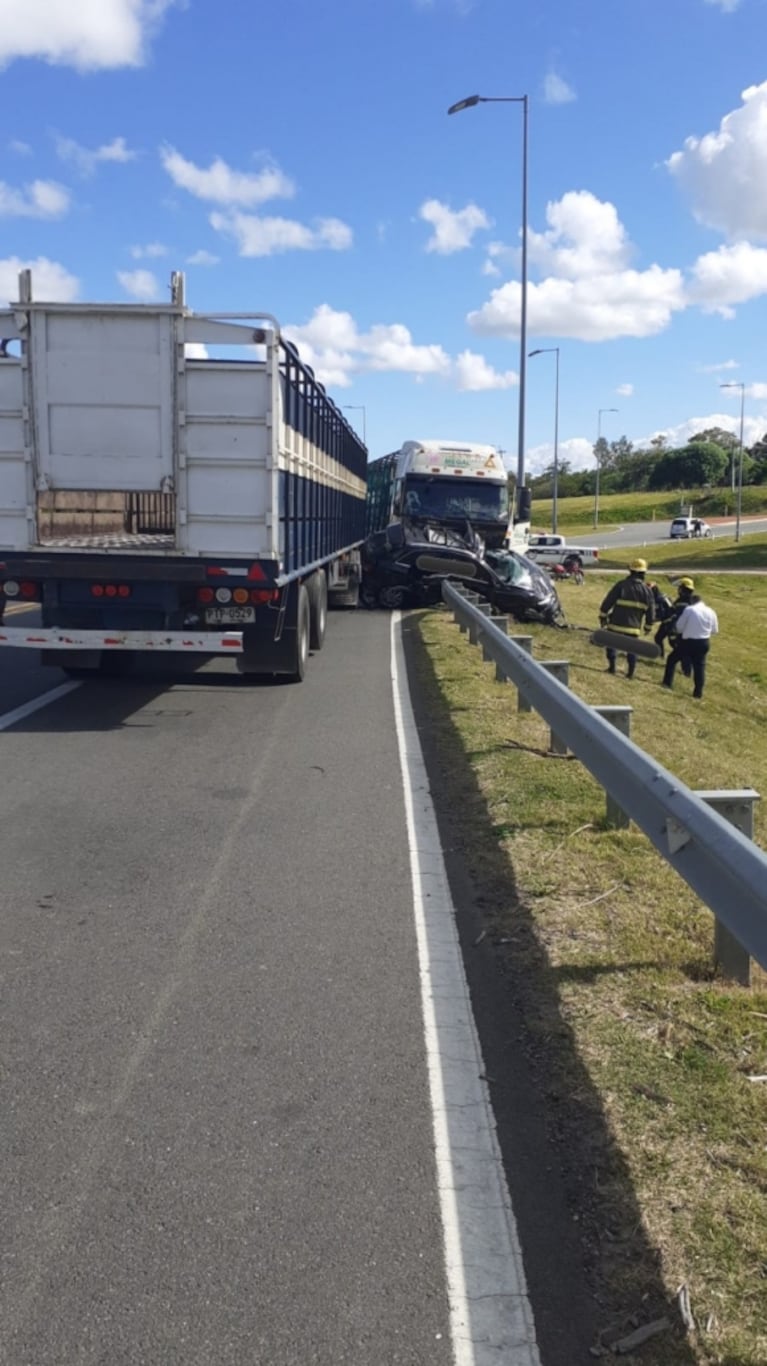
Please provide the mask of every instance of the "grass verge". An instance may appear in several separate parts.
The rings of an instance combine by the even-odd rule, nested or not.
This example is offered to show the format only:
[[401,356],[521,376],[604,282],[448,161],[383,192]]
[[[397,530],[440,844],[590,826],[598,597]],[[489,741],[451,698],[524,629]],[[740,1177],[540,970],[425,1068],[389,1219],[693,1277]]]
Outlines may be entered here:
[[[528,1035],[549,1103],[551,1137],[562,1156],[592,1289],[606,1316],[645,1312],[644,1299],[658,1266],[668,1301],[686,1284],[695,1325],[684,1337],[677,1327],[644,1344],[636,1358],[649,1366],[714,1363],[718,1366],[763,1366],[767,1358],[767,1084],[748,1080],[767,1073],[767,980],[761,973],[752,992],[730,987],[712,974],[712,916],[635,828],[620,833],[604,828],[604,794],[577,761],[548,755],[548,727],[535,715],[517,714],[514,688],[494,681],[494,670],[460,634],[446,610],[420,617],[423,652],[417,672],[441,756],[442,801],[461,811],[461,841],[472,882],[511,987],[523,1002]],[[767,587],[760,578],[707,578],[706,597],[719,611],[722,634],[713,647],[704,703],[694,703],[683,679],[670,694],[659,687],[660,665],[640,662],[635,680],[604,675],[604,655],[588,644],[587,632],[530,627],[537,658],[570,658],[571,687],[591,703],[630,702],[634,707],[632,738],[692,787],[754,787],[767,794],[767,676],[761,643],[767,623]],[[571,1039],[599,1102],[610,1143],[583,1145],[583,1098],[573,1094],[572,1056],[562,1042]],[[610,577],[591,574],[583,588],[565,583],[562,597],[571,621],[591,627]],[[765,822],[759,811],[756,838],[764,846]],[[467,801],[467,774],[480,798]]]

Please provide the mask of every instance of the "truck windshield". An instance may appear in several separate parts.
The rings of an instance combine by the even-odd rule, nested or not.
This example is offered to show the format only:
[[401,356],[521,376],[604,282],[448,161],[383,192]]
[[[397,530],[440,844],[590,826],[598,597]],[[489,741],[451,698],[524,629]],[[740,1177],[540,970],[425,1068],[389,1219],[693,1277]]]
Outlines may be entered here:
[[496,523],[508,518],[508,491],[506,485],[475,479],[422,475],[407,475],[405,483],[404,511],[407,516],[432,518],[436,520],[467,519],[478,523],[490,521]]

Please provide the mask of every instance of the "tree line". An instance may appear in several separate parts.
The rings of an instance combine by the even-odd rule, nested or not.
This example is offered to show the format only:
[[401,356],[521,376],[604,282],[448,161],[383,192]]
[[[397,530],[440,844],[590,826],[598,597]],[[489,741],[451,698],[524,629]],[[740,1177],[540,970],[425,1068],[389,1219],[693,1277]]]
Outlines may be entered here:
[[[674,491],[682,488],[735,487],[739,478],[740,448],[737,436],[715,426],[691,436],[685,445],[671,448],[663,435],[653,438],[647,447],[635,447],[625,435],[610,443],[603,436],[594,445],[594,467],[588,470],[573,470],[568,460],[559,460],[558,492],[560,497],[594,495],[597,463],[600,471],[600,489],[603,494],[651,491]],[[767,433],[751,447],[743,450],[743,485],[767,484]],[[553,462],[539,475],[528,480],[534,496],[547,499],[553,495],[554,466]]]

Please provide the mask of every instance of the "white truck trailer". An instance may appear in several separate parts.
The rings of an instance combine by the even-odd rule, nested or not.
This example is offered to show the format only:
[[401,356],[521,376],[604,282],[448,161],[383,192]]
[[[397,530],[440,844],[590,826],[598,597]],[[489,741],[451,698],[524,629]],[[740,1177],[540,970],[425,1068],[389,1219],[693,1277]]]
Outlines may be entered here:
[[[113,669],[135,653],[177,652],[235,657],[240,672],[303,678],[309,651],[322,646],[328,604],[352,606],[358,599],[365,520],[367,449],[268,313],[197,315],[185,307],[183,275],[173,274],[169,304],[62,304],[34,301],[29,271],[19,278],[19,300],[0,316],[0,646],[41,650],[43,661],[73,672]],[[42,625],[33,627],[5,607],[20,602],[39,606]]]

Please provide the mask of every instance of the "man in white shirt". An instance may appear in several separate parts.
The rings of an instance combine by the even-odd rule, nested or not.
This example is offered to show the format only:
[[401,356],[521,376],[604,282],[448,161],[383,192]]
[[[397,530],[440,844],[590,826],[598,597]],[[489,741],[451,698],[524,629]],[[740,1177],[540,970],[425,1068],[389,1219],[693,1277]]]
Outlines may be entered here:
[[706,662],[711,637],[719,632],[717,613],[705,604],[699,596],[694,593],[694,580],[685,577],[679,583],[679,596],[688,602],[675,622],[676,643],[666,663],[662,686],[672,689],[674,673],[677,664],[688,662],[692,669],[694,684],[693,698],[702,699],[705,680]]

